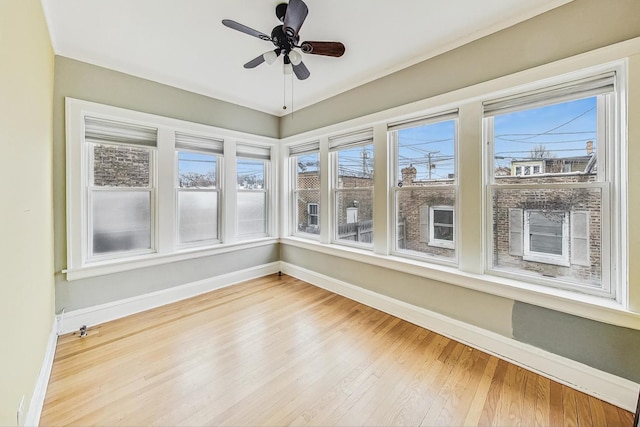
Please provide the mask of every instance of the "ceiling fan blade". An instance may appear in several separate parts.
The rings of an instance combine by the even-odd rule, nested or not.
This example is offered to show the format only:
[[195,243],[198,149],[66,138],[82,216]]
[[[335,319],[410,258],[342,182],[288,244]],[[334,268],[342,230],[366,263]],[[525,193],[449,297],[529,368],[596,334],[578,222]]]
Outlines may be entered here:
[[305,63],[301,62],[297,65],[293,65],[292,63],[293,71],[294,73],[299,80],[303,80],[307,79],[310,75],[310,72],[304,64]]
[[311,54],[328,56],[335,57],[340,57],[344,54],[345,50],[345,46],[340,42],[312,41],[305,41],[300,45],[301,49],[304,53]]
[[251,28],[232,20],[227,19],[223,19],[222,24],[230,28],[261,39],[267,41],[271,41],[271,37],[263,33]]
[[245,69],[249,69],[254,68],[261,64],[265,62],[264,55],[262,54],[243,65]]
[[308,6],[301,0],[290,0],[287,6],[286,13],[284,19],[284,29],[286,34],[290,37],[296,37],[308,13]]

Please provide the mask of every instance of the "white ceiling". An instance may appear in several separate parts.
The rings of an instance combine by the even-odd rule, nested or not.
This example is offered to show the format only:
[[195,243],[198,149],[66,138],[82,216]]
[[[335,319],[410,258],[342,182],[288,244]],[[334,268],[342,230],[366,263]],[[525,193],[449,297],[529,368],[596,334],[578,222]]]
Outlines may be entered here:
[[55,54],[105,67],[280,116],[285,113],[282,108],[285,96],[287,106],[299,109],[509,26],[572,0],[304,0],[310,12],[300,32],[301,40],[342,41],[347,50],[341,59],[305,54],[303,59],[312,76],[303,82],[282,75],[282,59],[270,66],[265,63],[254,69],[244,69],[242,64],[273,48],[272,44],[222,26],[221,19],[229,18],[267,34],[279,23],[274,12],[278,0],[43,0]]

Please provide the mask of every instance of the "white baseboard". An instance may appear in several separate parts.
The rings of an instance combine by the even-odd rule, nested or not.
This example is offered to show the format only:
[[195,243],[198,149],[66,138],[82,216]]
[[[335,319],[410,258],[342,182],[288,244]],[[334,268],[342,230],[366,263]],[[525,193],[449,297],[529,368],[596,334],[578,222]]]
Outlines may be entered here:
[[282,261],[280,270],[284,273],[395,316],[505,360],[556,381],[635,413],[639,385],[631,381],[591,367],[567,358],[546,351],[501,335],[448,317],[365,289]]
[[58,334],[63,334],[79,330],[84,325],[93,326],[140,312],[195,296],[244,281],[261,277],[278,272],[280,268],[280,261],[263,265],[198,281],[134,297],[86,308],[68,312],[59,317]]
[[27,414],[25,419],[24,426],[38,426],[43,407],[54,359],[57,341],[57,319],[54,318],[41,368],[31,397]]

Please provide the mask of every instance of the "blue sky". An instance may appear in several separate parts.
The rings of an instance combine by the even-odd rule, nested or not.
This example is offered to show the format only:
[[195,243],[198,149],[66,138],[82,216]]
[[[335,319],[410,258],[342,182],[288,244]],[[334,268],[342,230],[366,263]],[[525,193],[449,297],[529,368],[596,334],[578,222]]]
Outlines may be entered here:
[[[180,151],[178,157],[178,163],[179,173],[188,173],[192,172],[206,175],[210,172],[215,172],[216,162],[216,156],[185,151]],[[239,179],[246,177],[255,177],[256,180],[264,180],[264,162],[253,160],[238,159],[237,170]]]

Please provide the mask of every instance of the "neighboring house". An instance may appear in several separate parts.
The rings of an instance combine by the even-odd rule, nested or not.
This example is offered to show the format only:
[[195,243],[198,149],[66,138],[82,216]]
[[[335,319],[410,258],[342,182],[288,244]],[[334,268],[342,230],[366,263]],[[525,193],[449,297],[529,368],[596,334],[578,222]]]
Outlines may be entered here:
[[544,174],[580,172],[585,172],[588,166],[593,164],[592,159],[595,159],[595,156],[588,155],[584,156],[557,158],[553,158],[531,159],[512,161],[510,175],[515,176],[526,176]]

